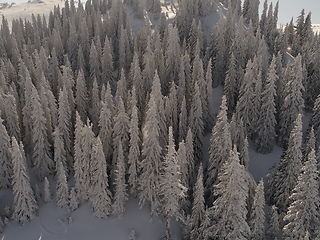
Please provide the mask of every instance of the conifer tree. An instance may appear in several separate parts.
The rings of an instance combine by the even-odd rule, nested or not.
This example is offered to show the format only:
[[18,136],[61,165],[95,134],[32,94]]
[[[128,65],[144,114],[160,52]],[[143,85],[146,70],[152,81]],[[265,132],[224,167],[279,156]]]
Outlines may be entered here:
[[318,211],[320,202],[319,195],[319,190],[318,183],[317,179],[319,174],[317,169],[315,151],[312,149],[308,156],[308,159],[305,163],[299,176],[297,183],[290,196],[291,203],[289,207],[286,215],[284,218],[287,224],[283,228],[285,239],[302,239],[308,231],[312,237],[315,237],[319,229],[319,213]]
[[92,181],[90,193],[90,200],[92,203],[93,212],[96,217],[103,218],[107,217],[111,213],[112,209],[111,204],[111,193],[109,189],[107,170],[107,167],[103,150],[103,147],[99,135],[95,140],[93,145],[91,157],[92,171]]
[[290,132],[294,125],[294,122],[298,115],[298,114],[302,114],[302,111],[304,107],[304,100],[302,95],[304,90],[303,83],[304,79],[303,75],[301,55],[300,55],[295,58],[295,61],[293,66],[288,80],[284,90],[284,101],[282,105],[280,113],[279,130],[279,141],[283,146],[287,145]]
[[267,232],[267,238],[268,236],[271,240],[275,240],[278,239],[280,232],[279,221],[279,217],[278,213],[277,208],[274,204],[271,208],[270,216],[269,225]]
[[187,132],[186,141],[185,139],[186,153],[186,161],[188,164],[188,172],[190,173],[189,176],[189,185],[193,186],[194,182],[195,182],[194,175],[195,162],[194,155],[193,138],[192,134],[192,130],[189,128]]
[[68,206],[69,198],[69,194],[67,181],[65,169],[62,162],[61,161],[57,161],[56,164],[56,174],[57,172],[56,179],[56,192],[57,206],[61,208],[66,207]]
[[246,202],[248,195],[248,186],[245,181],[244,176],[245,167],[240,164],[236,148],[231,151],[230,156],[223,166],[218,176],[219,183],[215,185],[214,192],[216,199],[213,203],[213,205],[209,210],[210,217],[212,221],[212,225],[208,229],[209,235],[211,239],[248,239],[250,235],[250,229],[246,221],[247,215],[247,209]]
[[302,166],[302,152],[301,148],[302,142],[302,117],[300,113],[295,122],[294,128],[291,131],[289,140],[288,147],[283,157],[281,158],[278,170],[276,181],[276,187],[274,191],[274,197],[276,205],[278,208],[280,213],[284,213],[286,212],[290,202],[289,198],[292,193],[292,191],[296,185]]
[[23,150],[23,145],[21,148],[18,144],[15,138],[12,138],[12,154],[13,176],[12,183],[14,196],[13,203],[13,212],[12,219],[18,222],[22,225],[24,225],[35,217],[37,209],[36,201],[34,195],[32,188],[31,188],[29,176],[27,170],[26,159],[25,154]]
[[194,151],[195,161],[197,161],[201,160],[202,156],[202,144],[203,132],[204,128],[203,115],[200,90],[198,84],[198,82],[195,82],[195,91],[192,100],[191,104],[191,108],[189,118],[189,128],[192,130],[193,140]]
[[261,240],[265,239],[265,216],[264,209],[265,205],[264,188],[264,184],[263,179],[261,179],[255,190],[255,195],[249,221],[249,225],[251,229],[251,234],[250,239],[254,239]]
[[12,170],[11,158],[10,145],[10,139],[5,127],[3,124],[3,121],[1,117],[1,112],[0,115],[0,174],[0,189],[4,189],[8,188],[11,184]]
[[33,150],[32,154],[33,160],[33,165],[35,169],[35,173],[38,178],[42,179],[49,174],[53,166],[53,161],[51,157],[50,146],[48,141],[46,121],[43,109],[41,105],[39,96],[38,92],[34,86],[32,86],[32,100],[31,104],[32,109],[31,114],[31,122],[32,126],[31,130],[32,136],[31,141],[32,139]]
[[125,204],[128,199],[127,189],[127,185],[125,177],[126,172],[125,159],[125,158],[122,146],[122,141],[119,141],[119,145],[117,148],[118,151],[116,163],[115,178],[114,182],[115,188],[114,200],[113,207],[113,213],[114,215],[118,215],[122,214],[125,210]]
[[130,120],[128,115],[126,112],[124,104],[122,100],[122,98],[120,98],[118,103],[117,106],[118,110],[116,115],[114,118],[113,137],[112,135],[113,141],[113,145],[114,149],[113,154],[113,159],[111,173],[111,178],[113,178],[114,177],[113,172],[115,169],[117,158],[119,142],[121,141],[122,143],[123,152],[124,156],[128,157],[129,133],[129,128]]
[[141,135],[139,127],[138,110],[135,102],[136,102],[135,97],[135,88],[133,88],[132,92],[132,99],[133,99],[131,103],[132,107],[130,125],[129,131],[130,135],[129,149],[128,160],[128,166],[129,164],[128,172],[129,176],[128,179],[128,183],[130,187],[130,191],[135,197],[137,194],[138,186],[138,182],[139,164],[141,160],[141,154],[140,150],[141,142]]
[[72,187],[70,192],[70,196],[69,205],[71,211],[73,211],[77,209],[79,205],[79,200],[77,195],[78,195],[76,191],[76,188],[74,187]]
[[113,60],[111,48],[109,39],[106,36],[103,48],[103,51],[101,59],[101,69],[102,67],[101,74],[101,83],[105,85],[108,83],[115,87],[113,84],[114,77],[113,76]]
[[243,122],[245,130],[247,136],[251,136],[253,132],[253,124],[254,118],[252,109],[256,108],[253,101],[254,97],[254,92],[253,83],[254,79],[253,64],[251,60],[249,60],[246,68],[245,73],[242,84],[241,83],[239,94],[239,99],[237,103],[236,110]]
[[257,127],[258,127],[257,132],[257,137],[255,141],[256,150],[261,153],[269,153],[272,151],[275,140],[276,135],[275,131],[276,123],[276,109],[275,102],[276,94],[275,83],[277,82],[278,78],[275,71],[275,59],[274,57],[269,68],[268,76],[267,78],[265,87],[262,93],[261,103],[261,108],[258,122]]
[[82,121],[86,121],[85,120],[87,116],[88,106],[88,93],[85,80],[84,78],[84,74],[82,69],[80,69],[76,80],[76,87],[75,98],[76,108],[80,116]]
[[66,160],[67,166],[71,166],[72,160],[72,152],[71,131],[71,111],[67,96],[67,94],[65,88],[63,88],[59,93],[59,97],[58,118],[58,125],[59,131],[63,138],[64,143],[66,152]]
[[230,130],[230,126],[228,122],[227,113],[227,107],[226,98],[227,97],[223,96],[221,105],[220,110],[217,117],[217,121],[215,125],[212,130],[212,135],[210,141],[209,152],[209,156],[207,169],[206,190],[209,195],[211,200],[212,200],[213,187],[216,183],[217,177],[221,167],[229,157],[230,152],[232,149],[231,135]]
[[157,108],[155,100],[155,96],[151,95],[148,105],[148,109],[146,113],[146,117],[145,124],[143,128],[142,160],[140,165],[141,169],[141,173],[139,179],[139,188],[140,192],[139,199],[139,205],[151,204],[151,213],[156,215],[159,209],[159,204],[160,200],[158,190],[157,192],[157,187],[160,183],[160,174],[162,154],[162,149],[160,143],[160,131]]
[[21,133],[19,119],[17,109],[16,99],[13,94],[9,93],[5,96],[5,102],[4,106],[5,114],[5,125],[7,129],[9,137],[14,137],[18,140],[16,141],[20,141],[21,137]]
[[202,239],[203,237],[203,233],[201,227],[203,223],[206,212],[205,206],[204,191],[203,172],[203,168],[201,163],[200,166],[198,170],[197,179],[197,180],[194,187],[193,196],[193,202],[191,214],[191,223],[190,221],[191,229],[191,233],[190,235],[191,239]]
[[44,197],[43,199],[45,203],[47,203],[51,201],[52,200],[51,198],[51,194],[49,182],[46,176],[44,179],[44,193],[43,197]]
[[173,131],[171,125],[169,128],[167,153],[164,158],[163,167],[163,171],[162,175],[160,179],[160,184],[159,189],[163,208],[163,212],[166,217],[166,235],[167,239],[171,239],[170,228],[170,222],[171,218],[176,217],[174,218],[179,219],[180,209],[180,201],[184,198],[184,194],[186,189],[181,183],[180,172],[180,168],[177,159],[174,141],[173,136]]
[[186,138],[188,127],[188,120],[187,109],[185,95],[182,99],[181,108],[178,120],[179,120],[178,138],[179,142]]
[[112,118],[112,111],[113,110],[109,109],[108,105],[104,99],[102,102],[101,100],[101,111],[100,115],[99,124],[100,130],[98,135],[103,145],[103,150],[108,163],[110,163],[111,157],[113,153],[112,144],[112,133],[113,129]]

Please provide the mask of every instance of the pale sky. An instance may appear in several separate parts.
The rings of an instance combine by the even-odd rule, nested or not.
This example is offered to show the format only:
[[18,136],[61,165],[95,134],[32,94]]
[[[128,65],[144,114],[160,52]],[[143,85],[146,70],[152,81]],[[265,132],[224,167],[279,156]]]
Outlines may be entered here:
[[[302,9],[305,9],[305,17],[311,10],[312,14],[311,16],[312,23],[316,24],[320,24],[320,0],[279,0],[279,15],[278,24],[280,24],[285,25],[285,24],[290,22],[290,21],[293,16],[294,24]],[[268,0],[268,5],[272,2],[274,7],[277,1],[278,0]],[[260,8],[262,8],[264,3],[264,0],[260,0]]]

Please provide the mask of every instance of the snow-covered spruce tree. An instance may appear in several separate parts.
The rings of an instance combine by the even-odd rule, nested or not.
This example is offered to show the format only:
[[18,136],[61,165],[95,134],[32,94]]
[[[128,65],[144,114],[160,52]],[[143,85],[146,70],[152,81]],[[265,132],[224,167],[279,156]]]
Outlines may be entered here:
[[165,62],[166,76],[168,81],[174,79],[178,79],[180,66],[180,40],[179,35],[178,28],[171,25],[169,25],[168,28],[168,35],[167,48],[165,54]]
[[72,187],[70,191],[70,195],[69,206],[71,211],[73,211],[77,209],[79,205],[79,201],[77,191],[76,193],[76,188],[74,187]]
[[229,113],[233,112],[234,109],[236,105],[237,100],[238,86],[237,88],[238,79],[236,66],[235,57],[233,53],[231,53],[231,55],[229,59],[229,64],[227,69],[226,76],[224,83],[224,94],[226,95],[228,107],[228,111]]
[[12,183],[14,196],[13,203],[13,212],[12,219],[18,222],[22,225],[24,225],[35,217],[37,209],[36,201],[30,183],[29,175],[27,171],[26,159],[25,154],[22,147],[19,146],[15,138],[12,138],[12,156],[13,174]]
[[59,104],[58,111],[58,124],[57,126],[59,129],[60,134],[62,135],[66,153],[66,166],[71,167],[73,162],[72,157],[72,152],[71,129],[71,111],[70,106],[68,102],[68,99],[67,94],[65,88],[64,88],[60,90],[59,95],[59,101],[58,106]]
[[262,93],[261,100],[261,108],[257,126],[259,128],[255,131],[257,132],[257,137],[255,141],[256,148],[257,152],[264,153],[264,154],[269,153],[272,151],[275,140],[276,135],[275,131],[276,123],[276,108],[275,104],[276,92],[276,88],[275,84],[278,79],[275,69],[275,59],[274,57],[269,68],[268,76],[267,77],[266,84]]
[[132,99],[131,104],[132,105],[130,124],[129,130],[130,136],[129,146],[128,163],[129,166],[128,171],[128,183],[130,187],[130,192],[133,196],[137,196],[138,192],[138,182],[139,164],[141,160],[141,152],[140,148],[141,146],[141,133],[139,128],[138,109],[136,105],[135,94],[135,89],[133,86],[132,95]]
[[210,59],[208,63],[207,68],[205,79],[206,83],[206,95],[207,113],[205,114],[206,124],[206,128],[211,130],[214,123],[213,102],[214,104],[213,98],[212,79],[212,60]]
[[304,91],[303,83],[304,79],[302,67],[302,59],[300,54],[295,59],[295,61],[290,73],[290,75],[284,90],[284,99],[283,103],[281,107],[280,115],[278,141],[282,146],[286,146],[288,143],[290,132],[294,125],[294,122],[298,115],[298,114],[302,114],[302,111],[304,107],[303,91]]
[[113,155],[112,142],[112,132],[113,128],[112,119],[113,118],[111,109],[109,108],[108,103],[105,102],[108,100],[102,100],[101,103],[101,109],[99,123],[100,130],[98,135],[103,145],[103,148],[106,159],[109,165],[111,161],[111,156]]
[[145,124],[143,128],[142,160],[140,165],[141,173],[139,179],[139,189],[140,193],[139,198],[139,204],[142,206],[146,204],[150,204],[152,214],[157,214],[160,206],[159,194],[157,189],[160,183],[160,173],[162,154],[162,150],[159,139],[160,131],[157,108],[154,96],[151,95],[148,105],[148,109],[146,113],[146,117]]
[[119,145],[117,148],[118,152],[117,156],[114,183],[115,187],[114,188],[114,193],[113,212],[111,212],[115,215],[121,215],[125,210],[125,205],[128,199],[127,186],[126,180],[125,177],[126,173],[125,158],[122,145],[122,141],[119,141]]
[[65,168],[63,165],[62,161],[57,161],[56,164],[56,194],[57,206],[61,208],[66,207],[68,206],[69,198],[69,193],[67,180]]
[[162,90],[159,76],[157,72],[157,70],[154,75],[152,86],[152,90],[150,94],[150,99],[152,94],[154,96],[154,100],[156,104],[156,109],[158,117],[159,133],[159,139],[162,149],[165,145],[166,147],[167,140],[166,135],[167,137],[167,127],[165,114],[165,110],[164,98],[161,91]]
[[167,153],[164,158],[163,167],[163,173],[161,174],[159,190],[159,194],[161,198],[163,213],[166,217],[166,235],[167,239],[171,239],[170,226],[170,221],[174,216],[177,221],[180,217],[180,204],[181,200],[185,197],[184,192],[185,194],[186,188],[181,184],[180,173],[180,169],[179,164],[177,159],[174,141],[173,136],[173,131],[171,125],[169,128]]
[[189,118],[189,127],[192,131],[193,140],[194,152],[195,162],[200,161],[202,157],[202,142],[204,126],[203,117],[201,98],[200,93],[200,91],[197,80],[195,83],[194,94],[192,98],[190,113]]
[[175,81],[172,81],[168,96],[166,100],[165,105],[166,118],[167,126],[172,126],[173,130],[174,139],[177,140],[178,130],[178,115],[177,96],[177,88],[174,82]]
[[45,203],[47,203],[51,201],[52,200],[51,196],[50,185],[48,180],[46,176],[44,179],[44,192],[43,199]]
[[87,89],[83,71],[81,68],[78,73],[78,75],[76,79],[76,83],[75,100],[76,108],[80,116],[82,121],[85,121],[87,116],[88,110],[88,91]]
[[32,84],[31,108],[32,106],[31,115],[31,132],[32,150],[33,148],[32,154],[33,164],[36,176],[41,180],[50,173],[53,166],[53,160],[51,155],[50,146],[48,141],[46,121],[43,109],[41,105],[40,100],[37,89]]
[[268,227],[266,235],[269,239],[274,240],[278,239],[279,237],[280,232],[279,219],[279,215],[277,209],[277,208],[274,204],[271,208],[269,223],[269,227]]
[[316,140],[317,145],[319,145],[320,141],[320,96],[319,94],[314,104],[313,110],[312,113],[312,117],[311,117],[309,125],[313,126]]
[[93,145],[91,157],[91,167],[92,171],[90,195],[90,200],[92,204],[93,211],[95,216],[100,218],[104,218],[108,216],[112,212],[111,199],[112,197],[109,188],[107,171],[107,167],[103,150],[103,147],[99,135],[95,140]]
[[261,179],[255,190],[255,195],[253,205],[251,211],[249,222],[249,225],[251,229],[251,234],[250,239],[255,240],[261,240],[265,239],[265,214],[264,209],[265,205],[264,186],[264,184],[263,179]]
[[[15,137],[19,142],[21,139],[21,135],[20,124],[17,109],[16,99],[14,95],[12,93],[8,93],[5,97],[5,102],[4,106],[5,114],[5,125],[7,129],[8,135],[11,137]],[[11,88],[13,90],[9,91],[11,92],[15,91]]]
[[31,148],[31,141],[30,143],[31,135],[31,117],[32,105],[31,101],[32,93],[32,86],[33,84],[31,80],[30,74],[24,63],[21,63],[21,65],[19,71],[19,76],[20,80],[25,84],[23,85],[24,91],[24,96],[23,101],[24,99],[24,104],[22,108],[22,114],[23,130],[24,136],[23,140],[25,147],[30,148]]
[[314,129],[312,125],[311,127],[308,131],[303,148],[303,157],[302,161],[304,162],[307,161],[308,156],[311,151],[311,150],[316,149],[316,142],[315,138]]
[[5,189],[11,186],[12,168],[11,160],[10,143],[10,139],[5,127],[3,124],[3,121],[1,117],[1,112],[0,115],[0,189]]
[[120,98],[118,103],[117,104],[118,111],[114,118],[114,124],[112,133],[113,143],[113,148],[114,148],[112,161],[111,170],[111,178],[115,177],[114,176],[114,172],[116,168],[116,165],[118,150],[119,143],[121,140],[122,144],[123,152],[124,156],[128,156],[129,144],[129,130],[130,120],[128,115],[126,112],[124,104],[122,100],[122,98]]
[[103,48],[103,51],[101,59],[101,69],[102,67],[101,74],[101,83],[102,85],[106,85],[108,83],[115,87],[115,85],[113,85],[113,79],[114,81],[113,72],[114,68],[113,67],[113,60],[112,51],[110,47],[110,42],[107,36],[106,36]]
[[318,232],[320,223],[319,218],[319,213],[318,211],[320,203],[319,194],[319,188],[317,179],[319,174],[317,168],[315,152],[313,149],[308,155],[308,159],[305,163],[300,174],[298,179],[297,184],[293,190],[290,198],[291,202],[284,220],[287,224],[284,226],[283,231],[286,240],[304,239],[303,238],[306,232],[309,232],[311,237],[314,238]]
[[253,64],[251,60],[249,60],[247,64],[247,65],[242,83],[240,87],[239,95],[239,99],[236,106],[236,110],[243,122],[245,130],[247,136],[251,136],[254,130],[253,127],[253,120],[254,122],[253,116],[254,118],[252,109],[256,108],[255,107],[255,103],[253,101],[255,93],[254,92],[254,88],[253,84],[255,76],[254,75],[253,68]]
[[188,164],[188,172],[190,173],[189,176],[189,186],[193,186],[195,182],[194,172],[195,164],[194,155],[193,138],[192,131],[189,127],[187,134],[185,142],[186,150],[186,161]]
[[[77,194],[77,198],[80,203],[85,202],[88,198],[88,185],[90,181],[88,177],[88,170],[89,168],[87,159],[90,159],[90,155],[91,151],[88,147],[86,150],[90,150],[89,152],[84,152],[85,150],[83,144],[84,146],[84,135],[85,127],[83,123],[80,118],[80,116],[77,111],[76,113],[75,135],[74,148],[74,166],[75,188],[75,193]],[[86,158],[83,156],[87,155]],[[92,140],[93,138],[93,133],[92,135]]]
[[278,208],[279,213],[286,213],[288,207],[290,202],[289,198],[292,193],[292,191],[296,185],[302,166],[302,117],[300,113],[295,122],[294,128],[292,130],[290,134],[289,140],[288,147],[280,161],[276,178],[276,183],[274,191],[274,198],[275,204]]
[[64,139],[60,131],[59,127],[56,127],[54,133],[53,132],[54,140],[54,161],[56,165],[56,169],[57,171],[58,162],[61,162],[63,165],[65,169],[67,169],[66,156],[66,151],[64,141]]
[[229,159],[229,155],[232,149],[232,143],[231,139],[230,126],[228,122],[227,113],[227,109],[226,96],[222,96],[222,101],[219,112],[217,117],[217,121],[215,125],[212,130],[212,135],[210,141],[209,152],[209,156],[207,170],[207,174],[205,183],[206,191],[212,202],[213,197],[214,191],[213,193],[214,184],[216,184],[218,174],[223,164]]
[[100,93],[98,85],[97,80],[98,79],[94,78],[92,85],[90,103],[89,116],[91,121],[93,125],[93,130],[96,135],[98,132],[98,128],[99,116],[101,109]]
[[206,210],[205,206],[204,191],[203,172],[203,168],[201,163],[200,166],[198,170],[197,180],[194,186],[193,197],[193,202],[192,206],[190,227],[191,229],[190,238],[193,239],[203,239],[203,232],[201,228],[202,225],[204,220]]
[[187,109],[185,95],[182,99],[182,101],[179,116],[178,121],[179,119],[178,140],[180,142],[186,138],[188,127],[188,120]]
[[245,181],[244,174],[245,169],[244,166],[240,165],[238,154],[235,147],[231,150],[230,157],[225,162],[220,171],[218,177],[219,183],[214,186],[214,192],[216,200],[214,201],[212,206],[209,210],[209,215],[212,221],[211,225],[207,230],[210,238],[215,240],[222,239],[248,239],[250,235],[250,228],[246,220],[248,211],[247,208],[246,203],[248,195],[248,186]]

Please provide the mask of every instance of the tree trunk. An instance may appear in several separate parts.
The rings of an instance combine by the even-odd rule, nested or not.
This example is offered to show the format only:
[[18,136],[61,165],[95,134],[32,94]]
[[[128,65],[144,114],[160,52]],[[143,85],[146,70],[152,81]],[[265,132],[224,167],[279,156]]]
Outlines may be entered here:
[[171,217],[167,216],[166,221],[166,239],[169,240],[171,239],[170,228],[170,218]]

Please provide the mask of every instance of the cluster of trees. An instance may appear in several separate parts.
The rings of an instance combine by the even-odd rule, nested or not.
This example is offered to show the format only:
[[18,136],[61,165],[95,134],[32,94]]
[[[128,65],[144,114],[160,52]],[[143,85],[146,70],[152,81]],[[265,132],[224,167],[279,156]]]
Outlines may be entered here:
[[[207,0],[179,0],[175,21],[167,27],[160,0],[135,1],[89,0],[85,4],[66,1],[63,8],[55,7],[48,18],[33,15],[32,21],[13,20],[11,30],[7,21],[3,17],[0,32],[0,166],[0,189],[12,188],[14,196],[11,216],[13,220],[25,224],[36,216],[38,201],[51,201],[50,185],[56,185],[54,193],[58,207],[68,207],[73,210],[86,201],[90,201],[95,216],[102,218],[123,213],[129,196],[139,198],[141,206],[150,205],[152,214],[163,214],[167,219],[167,238],[170,239],[170,220],[174,218],[185,225],[185,237],[192,239],[266,239],[309,239],[318,236],[319,219],[318,162],[317,155],[320,137],[320,84],[320,38],[311,31],[311,14],[305,15],[303,10],[294,25],[293,21],[282,30],[277,29],[278,3],[274,8],[265,1],[261,19],[258,14],[259,0],[246,0],[242,9],[240,1],[221,1],[229,9],[212,30],[211,35],[204,31],[204,17],[216,11],[217,3]],[[280,164],[270,176],[266,190],[262,180],[257,186],[248,171],[250,140],[259,153],[270,153],[276,143],[285,148]],[[128,9],[134,9],[138,18],[145,18],[148,12],[160,15],[157,26],[146,25],[136,33],[132,32]],[[215,116],[213,110],[213,87],[223,86],[224,93],[219,113]],[[307,136],[303,141],[302,122],[303,111],[313,111]],[[212,131],[208,159],[203,159],[203,135]],[[265,199],[272,208],[270,216],[265,216]],[[269,228],[265,229],[267,219]]]

